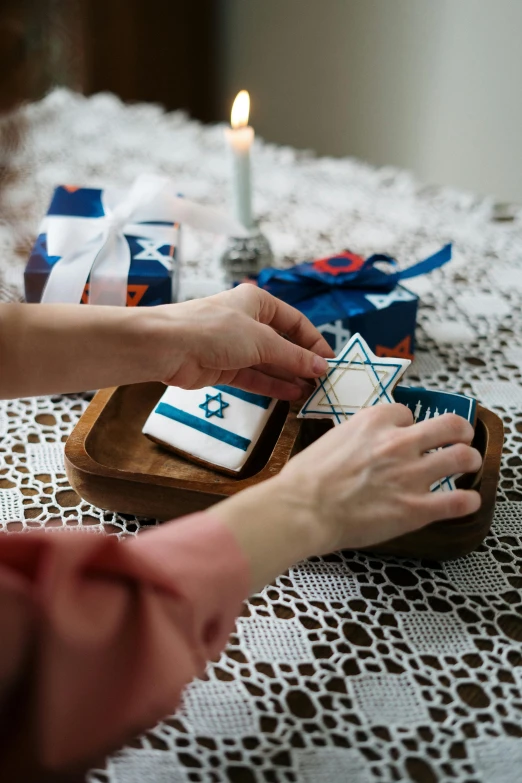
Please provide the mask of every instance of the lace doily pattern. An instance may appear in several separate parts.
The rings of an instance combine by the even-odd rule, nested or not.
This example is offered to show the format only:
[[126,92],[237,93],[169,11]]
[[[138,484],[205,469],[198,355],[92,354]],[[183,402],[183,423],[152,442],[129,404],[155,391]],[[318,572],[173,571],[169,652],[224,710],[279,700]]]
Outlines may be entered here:
[[[473,395],[504,418],[506,438],[494,525],[477,552],[454,562],[411,561],[346,552],[301,562],[249,601],[220,660],[208,666],[205,678],[189,685],[180,709],[90,774],[90,783],[197,783],[216,782],[388,783],[392,781],[476,783],[512,783],[522,765],[522,326],[521,216],[508,223],[495,223],[492,200],[465,193],[419,185],[409,174],[392,169],[375,169],[354,160],[321,159],[256,141],[254,152],[255,209],[280,265],[349,248],[358,253],[391,252],[406,266],[452,240],[456,256],[448,266],[409,284],[421,297],[416,358],[407,375],[409,382]],[[9,173],[2,197],[0,296],[4,301],[20,298],[24,259],[55,184],[126,185],[144,169],[170,174],[185,195],[222,208],[226,205],[229,175],[221,127],[205,127],[151,105],[124,106],[111,94],[88,98],[59,90],[4,122],[2,138],[12,140],[3,164]],[[63,443],[89,401],[89,394],[0,402],[0,525],[7,531],[36,529],[86,530],[124,537],[156,522],[101,511],[80,499],[69,487],[63,468]],[[185,296],[211,293],[219,283],[214,257],[217,238],[185,231],[183,280]],[[22,124],[26,134],[12,134]]]

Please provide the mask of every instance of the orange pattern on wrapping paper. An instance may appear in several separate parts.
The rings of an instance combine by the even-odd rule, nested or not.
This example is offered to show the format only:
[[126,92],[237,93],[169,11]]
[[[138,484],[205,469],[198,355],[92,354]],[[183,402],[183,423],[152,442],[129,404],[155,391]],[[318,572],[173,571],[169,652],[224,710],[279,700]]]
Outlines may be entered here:
[[408,335],[395,346],[393,347],[389,347],[380,345],[376,345],[375,354],[380,357],[398,357],[413,360],[414,356],[411,350],[411,335]]
[[[346,250],[334,256],[326,257],[314,260],[312,263],[313,268],[317,271],[330,274],[335,276],[340,274],[357,271],[364,265],[364,259],[358,255]],[[335,262],[342,262],[343,260],[347,263],[339,263],[335,264]]]
[[127,306],[137,306],[150,286],[147,285],[140,285],[137,284],[133,285],[127,285]]
[[[127,287],[127,293],[126,306],[130,307],[138,305],[149,287],[148,285],[129,284]],[[87,283],[84,288],[81,299],[81,304],[88,304],[89,300],[89,284]]]

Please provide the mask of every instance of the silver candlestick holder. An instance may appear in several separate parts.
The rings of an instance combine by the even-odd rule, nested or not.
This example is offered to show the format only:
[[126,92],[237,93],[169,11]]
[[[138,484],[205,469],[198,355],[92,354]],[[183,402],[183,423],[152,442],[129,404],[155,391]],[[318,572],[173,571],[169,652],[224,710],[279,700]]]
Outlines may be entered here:
[[273,261],[273,254],[267,238],[259,230],[254,230],[251,235],[243,237],[228,237],[219,251],[218,256],[219,262],[224,275],[225,281],[229,286],[240,282],[244,279],[257,276],[263,268],[271,265]]

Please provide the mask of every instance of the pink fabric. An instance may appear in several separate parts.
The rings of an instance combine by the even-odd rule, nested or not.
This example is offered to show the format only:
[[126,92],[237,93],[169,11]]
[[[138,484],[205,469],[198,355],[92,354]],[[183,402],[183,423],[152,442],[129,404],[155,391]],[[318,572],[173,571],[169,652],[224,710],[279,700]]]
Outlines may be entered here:
[[110,537],[76,534],[37,534],[0,537],[0,760],[0,780],[27,780],[17,776],[26,762],[41,770],[59,769],[78,762],[90,763],[175,709],[184,685],[202,672],[206,661],[217,655],[224,646],[249,588],[248,563],[230,531],[210,514],[200,514],[161,526],[123,545]]

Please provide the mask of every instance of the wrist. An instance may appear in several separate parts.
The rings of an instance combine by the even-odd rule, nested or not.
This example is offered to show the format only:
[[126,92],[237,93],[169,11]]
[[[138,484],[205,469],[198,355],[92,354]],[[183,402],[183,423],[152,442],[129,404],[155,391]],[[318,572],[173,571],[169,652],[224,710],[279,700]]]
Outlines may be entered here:
[[328,542],[318,521],[299,497],[299,490],[282,476],[277,476],[235,495],[212,508],[211,513],[220,519],[232,532],[250,564],[253,589],[259,589],[297,562],[311,556],[328,550]]
[[[160,305],[155,307],[145,307],[135,311],[136,317],[130,325],[132,333],[131,337],[137,347],[141,363],[147,377],[143,380],[159,381],[165,382],[168,377],[173,377],[176,373],[176,369],[182,366],[187,353],[186,340],[186,330],[183,325],[183,319],[179,318],[172,305]],[[175,305],[176,310],[182,305]]]
[[269,494],[268,504],[278,508],[274,512],[286,518],[291,519],[294,527],[294,534],[302,536],[303,546],[307,551],[302,557],[322,554],[333,550],[331,532],[328,527],[322,523],[315,498],[317,493],[309,476],[300,481],[298,476],[287,474],[286,470],[284,470],[270,481],[271,486]]

